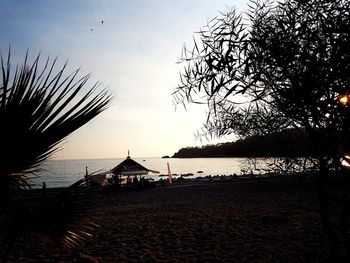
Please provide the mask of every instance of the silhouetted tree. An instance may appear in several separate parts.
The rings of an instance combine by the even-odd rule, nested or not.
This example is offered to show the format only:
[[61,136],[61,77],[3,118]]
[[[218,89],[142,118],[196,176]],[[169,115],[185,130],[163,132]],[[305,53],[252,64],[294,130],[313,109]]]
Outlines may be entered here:
[[20,198],[21,190],[29,188],[31,184],[28,180],[53,153],[60,147],[60,143],[70,134],[85,124],[107,108],[111,101],[111,97],[105,89],[98,91],[98,83],[86,90],[83,89],[90,76],[78,77],[79,69],[65,77],[64,74],[66,65],[56,70],[56,60],[50,62],[48,58],[40,71],[39,55],[32,64],[28,64],[26,55],[23,65],[12,70],[10,52],[6,58],[1,57],[0,108],[0,136],[1,140],[0,165],[0,239],[1,248],[8,254],[10,248],[5,248],[24,231],[29,230],[40,232],[46,235],[59,238],[68,246],[73,246],[81,241],[85,235],[89,235],[91,224],[86,221],[81,226],[76,226],[79,231],[73,230],[75,225],[82,221],[74,216],[79,215],[81,220],[84,206],[83,192],[84,182],[79,182],[53,198],[47,198],[44,203],[35,210],[24,207]]
[[[185,47],[180,62],[187,64],[180,75],[180,83],[174,94],[175,101],[179,103],[194,102],[207,103],[209,108],[208,120],[204,127],[207,133],[220,136],[233,133],[243,137],[254,135],[262,135],[290,128],[303,130],[313,146],[316,153],[320,182],[320,204],[322,218],[328,235],[332,259],[338,261],[338,240],[331,228],[326,197],[326,182],[331,170],[335,172],[342,169],[341,160],[349,152],[350,134],[350,109],[348,105],[350,78],[350,2],[341,0],[311,0],[259,1],[251,1],[249,11],[245,17],[237,13],[235,9],[231,9],[210,21],[198,34],[200,39],[195,41],[193,49],[189,50]],[[348,231],[344,231],[344,240],[349,240]],[[349,243],[347,247],[349,255]]]

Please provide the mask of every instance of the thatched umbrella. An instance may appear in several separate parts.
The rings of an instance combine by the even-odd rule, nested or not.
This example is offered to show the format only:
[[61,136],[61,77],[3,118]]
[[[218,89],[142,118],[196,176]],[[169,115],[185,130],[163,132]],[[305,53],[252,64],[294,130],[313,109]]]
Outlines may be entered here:
[[142,175],[148,175],[149,172],[155,173],[159,173],[159,171],[152,170],[145,167],[134,160],[128,155],[127,158],[111,170],[114,176],[118,176],[119,181],[119,183],[122,176],[131,176],[136,177],[140,174],[140,179]]

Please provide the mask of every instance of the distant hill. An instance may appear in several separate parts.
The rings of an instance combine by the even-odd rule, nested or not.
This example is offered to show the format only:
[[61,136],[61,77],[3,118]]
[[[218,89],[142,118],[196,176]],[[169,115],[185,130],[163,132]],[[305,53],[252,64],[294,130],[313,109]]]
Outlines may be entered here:
[[304,133],[300,130],[290,129],[282,132],[272,134],[264,136],[254,136],[232,142],[223,143],[212,145],[208,145],[200,147],[190,147],[182,148],[171,157],[175,158],[189,158],[212,157],[288,157],[297,157],[312,153],[312,148],[309,143],[308,144]]

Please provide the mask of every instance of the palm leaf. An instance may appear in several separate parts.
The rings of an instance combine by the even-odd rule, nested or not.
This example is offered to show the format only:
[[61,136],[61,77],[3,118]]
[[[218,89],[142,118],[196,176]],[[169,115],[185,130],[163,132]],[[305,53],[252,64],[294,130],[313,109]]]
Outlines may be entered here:
[[[110,104],[112,98],[105,89],[96,93],[99,83],[93,85],[85,94],[81,95],[83,87],[85,87],[89,79],[89,74],[77,80],[79,69],[66,77],[63,77],[65,72],[66,64],[57,71],[55,58],[52,63],[47,59],[42,70],[39,70],[40,55],[38,55],[32,64],[28,66],[28,53],[21,68],[16,67],[13,76],[10,62],[11,58],[9,51],[6,61],[1,56],[1,75],[2,79],[0,83],[0,121],[1,125],[0,136],[2,143],[1,152],[0,179],[1,197],[14,194],[13,187],[17,189],[23,188],[19,175],[28,175],[33,172],[59,148],[61,142],[70,134],[85,124],[107,108]],[[18,183],[16,188],[16,180]]]
[[86,91],[82,92],[91,75],[84,76],[78,79],[79,69],[64,78],[66,63],[57,71],[55,58],[51,64],[49,57],[40,71],[40,55],[38,55],[32,64],[28,65],[28,52],[26,55],[22,67],[16,66],[13,75],[10,61],[11,57],[9,51],[6,61],[1,55],[0,110],[0,137],[1,143],[0,160],[0,248],[0,253],[7,257],[15,240],[25,232],[30,231],[41,233],[44,238],[52,238],[69,247],[79,246],[92,232],[96,225],[87,215],[88,207],[88,190],[84,181],[80,181],[53,197],[45,199],[43,203],[35,209],[19,198],[22,190],[30,187],[29,179],[52,154],[59,149],[61,143],[66,137],[102,112],[110,105],[112,98],[106,90],[97,91],[100,83],[95,84]]

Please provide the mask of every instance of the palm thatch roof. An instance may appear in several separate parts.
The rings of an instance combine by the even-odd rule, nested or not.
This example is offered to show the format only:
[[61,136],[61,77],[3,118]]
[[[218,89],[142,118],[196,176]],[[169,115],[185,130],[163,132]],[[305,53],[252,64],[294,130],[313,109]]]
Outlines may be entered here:
[[149,173],[147,172],[159,173],[159,171],[155,171],[147,168],[140,164],[134,160],[129,157],[131,156],[128,156],[125,160],[112,169],[111,168],[111,172],[115,175],[145,175]]

